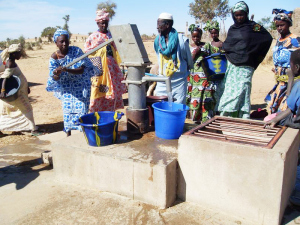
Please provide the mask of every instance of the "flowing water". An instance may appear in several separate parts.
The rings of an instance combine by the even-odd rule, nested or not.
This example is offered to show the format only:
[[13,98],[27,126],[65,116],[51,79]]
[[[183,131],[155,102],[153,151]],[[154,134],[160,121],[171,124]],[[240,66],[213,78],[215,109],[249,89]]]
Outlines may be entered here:
[[168,103],[170,111],[174,111],[172,109],[172,104],[173,100],[172,93],[170,92],[167,93],[168,99]]

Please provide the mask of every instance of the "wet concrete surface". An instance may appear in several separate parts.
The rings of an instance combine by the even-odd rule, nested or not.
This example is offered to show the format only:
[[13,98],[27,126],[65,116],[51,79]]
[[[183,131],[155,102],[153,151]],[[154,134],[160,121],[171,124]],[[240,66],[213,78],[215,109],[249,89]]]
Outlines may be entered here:
[[[228,215],[214,212],[213,209],[202,208],[201,206],[189,203],[177,201],[173,206],[165,210],[161,210],[153,206],[149,205],[120,196],[96,190],[87,189],[74,185],[66,183],[56,182],[53,167],[47,164],[42,164],[41,157],[41,153],[50,149],[50,142],[42,138],[44,140],[32,140],[14,144],[4,147],[0,149],[0,224],[234,224],[252,224],[249,222],[240,220],[232,215]],[[176,157],[176,152],[172,150],[177,148],[178,140],[163,140],[156,137],[154,132],[150,132],[142,136],[131,136],[121,129],[120,134],[120,143],[126,143],[137,149],[141,147],[131,140],[139,140],[150,149],[154,148],[158,149],[162,146],[166,146],[173,149],[161,154],[169,154]],[[300,224],[300,214],[296,206],[290,205],[287,209],[282,224]],[[298,173],[297,181],[300,181],[300,173]]]

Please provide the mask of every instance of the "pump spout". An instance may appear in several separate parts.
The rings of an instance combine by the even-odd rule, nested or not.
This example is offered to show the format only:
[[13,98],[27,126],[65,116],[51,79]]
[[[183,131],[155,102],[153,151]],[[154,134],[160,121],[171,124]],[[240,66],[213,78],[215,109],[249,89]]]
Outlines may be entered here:
[[172,91],[171,82],[170,77],[166,77],[150,76],[152,77],[148,76],[144,76],[143,78],[142,76],[142,82],[152,81],[161,82],[165,82],[166,84],[166,91],[167,93],[171,93]]

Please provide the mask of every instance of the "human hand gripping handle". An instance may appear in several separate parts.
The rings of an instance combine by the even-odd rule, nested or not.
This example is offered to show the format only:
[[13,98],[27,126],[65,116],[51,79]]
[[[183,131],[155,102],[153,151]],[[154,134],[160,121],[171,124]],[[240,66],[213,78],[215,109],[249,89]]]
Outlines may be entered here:
[[59,67],[54,70],[53,71],[53,79],[55,80],[59,80],[60,76],[60,73],[61,75],[62,71],[66,71],[66,68],[64,67],[59,66]]

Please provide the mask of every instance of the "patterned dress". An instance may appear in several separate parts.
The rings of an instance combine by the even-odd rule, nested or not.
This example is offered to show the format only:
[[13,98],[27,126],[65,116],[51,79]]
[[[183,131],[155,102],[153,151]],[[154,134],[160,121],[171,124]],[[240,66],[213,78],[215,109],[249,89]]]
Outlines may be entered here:
[[[112,42],[108,47],[100,49],[88,57],[92,60],[95,67],[98,67],[102,72],[92,77],[91,93],[90,106],[90,112],[103,111],[113,111],[124,108],[122,94],[126,92],[126,85],[120,82],[124,79],[122,73],[119,67],[120,59],[116,49],[116,45]],[[84,46],[84,51],[87,52],[91,50],[106,41],[111,38],[110,32],[106,33],[102,33],[98,31],[96,31],[89,36]]]
[[[273,50],[273,62],[275,66],[275,78],[277,82],[273,88],[269,93],[265,99],[265,100],[270,108],[271,113],[275,113],[278,111],[283,111],[287,109],[286,99],[286,95],[288,76],[286,75],[286,71],[290,66],[290,59],[291,51],[289,50],[294,50],[300,47],[300,38],[293,34],[291,34],[284,39],[278,39],[276,44]],[[296,80],[300,78],[300,76],[295,79]]]
[[251,85],[252,77],[254,73],[255,69],[249,66],[236,66],[228,60],[227,63],[227,68],[224,79],[223,79],[218,88],[218,96],[221,96],[220,100],[218,103],[217,109],[220,113],[221,116],[240,117],[238,118],[250,119],[251,102],[250,104]]
[[[203,58],[214,53],[218,52],[218,48],[214,47],[210,43],[206,43],[201,47],[201,51],[200,53],[194,61],[194,66],[189,76],[188,77],[187,104],[190,108],[191,120],[198,122],[204,122],[214,116],[214,110],[216,102],[214,95],[217,86],[217,82],[213,81],[209,81],[206,76],[200,63]],[[192,53],[196,51],[197,46],[189,46]]]
[[48,78],[46,90],[54,92],[54,96],[63,101],[62,102],[64,125],[64,131],[67,132],[73,129],[78,130],[82,128],[74,123],[83,115],[87,113],[89,108],[90,88],[91,85],[90,78],[94,73],[93,66],[91,62],[86,58],[76,63],[69,68],[74,69],[85,66],[83,74],[73,74],[66,72],[62,72],[58,81],[53,79],[53,71],[60,66],[66,66],[66,65],[82,55],[84,54],[81,49],[75,46],[70,46],[68,50],[68,54],[64,58],[60,59],[54,59],[50,56],[49,65],[49,78]]

